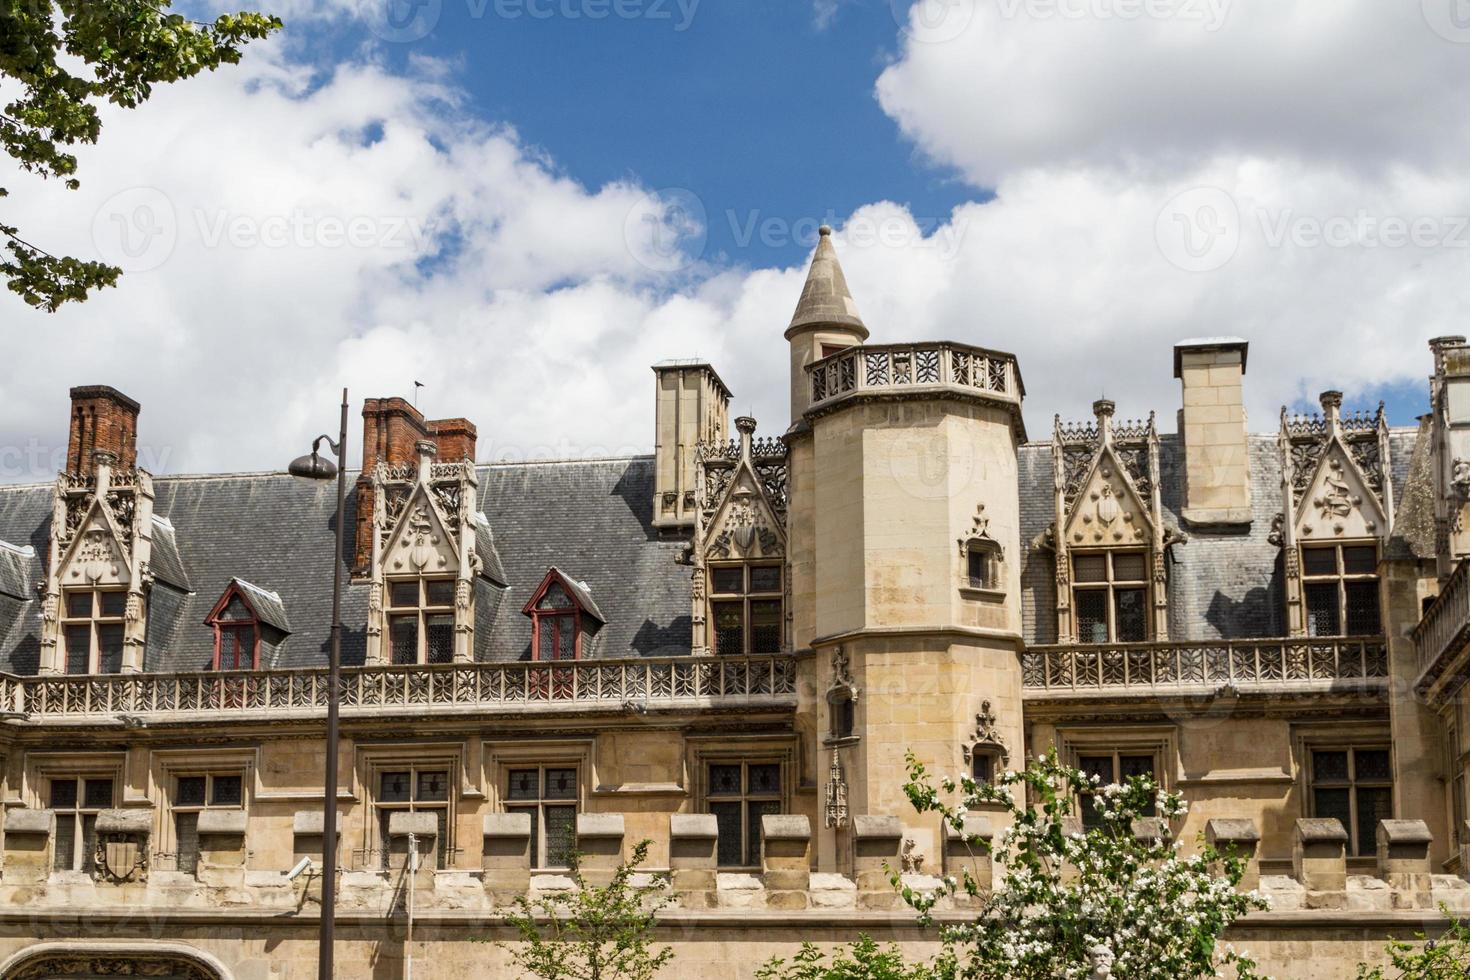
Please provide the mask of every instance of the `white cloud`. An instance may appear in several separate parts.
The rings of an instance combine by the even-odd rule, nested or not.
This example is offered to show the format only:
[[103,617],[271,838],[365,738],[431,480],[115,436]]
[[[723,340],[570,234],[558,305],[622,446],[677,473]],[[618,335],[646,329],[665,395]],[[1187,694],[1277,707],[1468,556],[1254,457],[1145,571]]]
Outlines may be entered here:
[[[1,381],[0,479],[49,478],[64,435],[66,385],[109,382],[142,400],[145,459],[160,471],[277,468],[334,419],[341,385],[361,397],[409,393],[418,379],[428,415],[466,415],[480,426],[482,459],[648,450],[652,441],[650,363],[677,355],[709,358],[768,433],[787,423],[784,328],[800,288],[802,268],[749,270],[681,261],[670,241],[698,252],[697,201],[653,202],[633,180],[586,188],[510,130],[467,118],[445,64],[417,59],[405,75],[359,60],[324,78],[292,59],[290,39],[254,49],[242,65],[160,92],[83,154],[81,193],[15,177],[6,213],[48,248],[82,255],[132,242],[172,214],[177,242],[147,238],[122,286],[49,318],[0,302],[0,323],[28,335]],[[876,201],[840,222],[837,247],[874,342],[944,338],[1013,350],[1022,359],[1032,437],[1045,437],[1053,411],[1080,417],[1104,389],[1125,416],[1156,409],[1167,431],[1179,401],[1169,350],[1183,336],[1241,333],[1253,342],[1247,393],[1255,429],[1273,429],[1276,406],[1329,385],[1354,389],[1423,378],[1427,337],[1464,330],[1464,264],[1470,256],[1470,183],[1453,165],[1467,128],[1450,110],[1469,51],[1382,3],[1234,5],[1221,30],[1184,32],[1182,23],[997,20],[1002,0],[979,0],[958,39],[936,44],[946,25],[920,24],[878,83],[878,97],[923,151],[997,193],[920,232],[903,206]]]

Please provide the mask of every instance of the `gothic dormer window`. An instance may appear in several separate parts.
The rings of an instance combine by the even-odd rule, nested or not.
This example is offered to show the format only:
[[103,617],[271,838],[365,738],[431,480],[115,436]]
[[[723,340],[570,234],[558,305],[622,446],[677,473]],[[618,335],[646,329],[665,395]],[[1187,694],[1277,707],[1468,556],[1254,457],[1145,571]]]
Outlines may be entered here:
[[1142,642],[1148,639],[1149,584],[1147,570],[1147,555],[1143,552],[1121,551],[1073,553],[1074,606],[1079,643]]
[[260,669],[262,641],[277,642],[290,632],[283,604],[279,594],[236,578],[232,580],[206,619],[206,625],[214,630],[214,648],[213,669],[227,671]]
[[571,579],[553,567],[522,611],[532,619],[531,659],[541,661],[580,659],[583,654],[584,639],[602,625],[605,621],[586,584]]
[[406,579],[390,579],[388,583],[388,618],[391,664],[453,663],[455,629],[454,612],[456,587],[454,578],[413,577]]

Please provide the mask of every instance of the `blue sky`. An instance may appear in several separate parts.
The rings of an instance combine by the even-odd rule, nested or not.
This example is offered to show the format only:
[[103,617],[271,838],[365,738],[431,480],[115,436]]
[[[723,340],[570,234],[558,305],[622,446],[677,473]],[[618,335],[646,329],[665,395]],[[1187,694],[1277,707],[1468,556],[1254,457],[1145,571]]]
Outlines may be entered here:
[[[546,150],[561,168],[589,187],[629,177],[655,189],[682,188],[699,197],[707,216],[706,258],[748,266],[798,263],[815,243],[804,234],[760,234],[760,222],[773,217],[788,226],[803,218],[844,217],[869,202],[891,199],[932,223],[946,221],[957,204],[989,197],[984,190],[966,186],[952,168],[930,164],[879,106],[872,87],[881,69],[896,58],[901,34],[888,0],[846,0],[820,26],[811,6],[801,0],[682,0],[637,0],[638,18],[533,16],[521,0],[444,0],[427,37],[383,46],[383,57],[402,66],[422,54],[444,59],[454,67],[454,78],[471,96],[466,108],[487,120],[513,125],[526,141]],[[344,57],[364,40],[361,23],[337,22],[336,51]],[[436,8],[427,0],[383,0],[407,22],[416,2],[423,16]],[[533,10],[550,12],[565,0],[531,0]]]
[[[333,416],[342,385],[356,398],[420,392],[426,413],[475,420],[483,459],[623,454],[652,448],[651,363],[674,356],[709,358],[766,434],[788,426],[785,327],[799,292],[817,221],[826,218],[873,343],[949,339],[1015,352],[1026,376],[1030,435],[1045,439],[1054,413],[1081,419],[1104,392],[1127,418],[1154,413],[1170,432],[1180,400],[1170,351],[1181,338],[1239,334],[1252,343],[1246,397],[1252,430],[1273,432],[1281,405],[1313,411],[1321,389],[1343,389],[1349,410],[1387,400],[1392,423],[1409,426],[1425,408],[1429,337],[1463,332],[1470,319],[1470,181],[1463,169],[1470,138],[1460,94],[1470,82],[1470,33],[1431,0],[1405,5],[1357,0],[1154,0],[1143,20],[1122,0],[917,0],[747,0],[667,0],[256,0],[287,20],[282,37],[250,47],[240,64],[158,92],[136,112],[105,111],[102,142],[81,152],[80,192],[6,173],[6,219],[41,232],[41,247],[122,264],[121,286],[49,318],[0,306],[0,323],[29,331],[0,392],[12,410],[0,424],[0,480],[52,478],[70,384],[109,383],[140,399],[155,472],[271,468]],[[36,463],[12,466],[3,450],[37,441]],[[179,0],[205,18],[236,0]],[[347,222],[368,232],[345,246],[327,230]],[[1429,230],[1404,244],[1404,226]]]

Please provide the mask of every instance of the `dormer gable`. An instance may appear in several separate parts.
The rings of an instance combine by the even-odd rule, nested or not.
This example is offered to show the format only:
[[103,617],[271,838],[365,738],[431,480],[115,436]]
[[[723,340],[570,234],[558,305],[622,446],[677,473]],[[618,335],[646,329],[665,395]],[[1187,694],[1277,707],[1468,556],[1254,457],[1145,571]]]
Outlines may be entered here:
[[1146,545],[1152,540],[1154,526],[1149,508],[1111,446],[1104,446],[1094,460],[1091,470],[1083,480],[1071,506],[1065,536],[1069,546],[1076,548]]

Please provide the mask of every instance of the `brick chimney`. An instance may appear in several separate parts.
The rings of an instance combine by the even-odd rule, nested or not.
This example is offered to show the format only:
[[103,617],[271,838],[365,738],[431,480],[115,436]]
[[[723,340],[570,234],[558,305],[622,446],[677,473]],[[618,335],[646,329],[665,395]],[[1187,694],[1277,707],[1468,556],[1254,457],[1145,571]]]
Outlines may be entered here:
[[1252,516],[1248,442],[1243,397],[1243,382],[1249,345],[1241,338],[1223,337],[1181,342],[1174,349],[1174,372],[1184,389],[1179,431],[1185,448],[1186,492],[1182,517],[1189,524],[1233,526],[1250,525]]
[[419,456],[417,447],[420,442],[432,443],[437,449],[437,459],[447,462],[474,460],[477,437],[475,425],[463,417],[428,421],[410,402],[398,397],[365,400],[363,412],[362,470],[357,482],[357,503],[353,573],[358,576],[368,575],[371,569],[374,494],[371,475],[379,462],[394,466],[418,462]]
[[135,469],[137,456],[136,437],[140,403],[109,386],[93,385],[70,388],[71,410],[66,472],[69,476],[90,478],[94,470],[93,454],[100,450],[112,454],[116,461],[111,465],[114,470],[126,472]]

